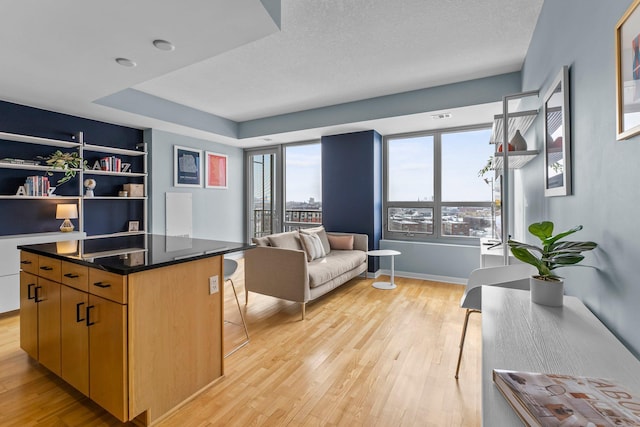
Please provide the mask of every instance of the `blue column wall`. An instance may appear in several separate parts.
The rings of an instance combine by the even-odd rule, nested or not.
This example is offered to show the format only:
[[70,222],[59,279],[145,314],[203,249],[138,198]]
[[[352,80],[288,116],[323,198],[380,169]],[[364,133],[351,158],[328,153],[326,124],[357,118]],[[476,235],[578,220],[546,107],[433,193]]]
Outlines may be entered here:
[[[322,137],[322,188],[323,224],[328,231],[366,233],[369,237],[369,250],[378,249],[382,233],[382,136],[373,130]],[[373,256],[369,263],[369,271],[374,272],[379,269],[379,259]]]

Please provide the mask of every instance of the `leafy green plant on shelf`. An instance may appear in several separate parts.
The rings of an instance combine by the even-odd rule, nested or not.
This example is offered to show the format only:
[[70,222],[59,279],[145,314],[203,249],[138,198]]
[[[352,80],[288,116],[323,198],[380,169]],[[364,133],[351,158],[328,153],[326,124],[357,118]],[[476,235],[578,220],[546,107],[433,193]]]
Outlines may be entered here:
[[[57,185],[63,184],[75,177],[80,168],[88,169],[87,161],[80,158],[79,152],[63,152],[57,149],[55,152],[48,156],[40,158],[49,166],[55,169],[60,169],[64,172],[64,176],[57,181]],[[47,171],[47,175],[51,176],[55,173],[52,171]]]

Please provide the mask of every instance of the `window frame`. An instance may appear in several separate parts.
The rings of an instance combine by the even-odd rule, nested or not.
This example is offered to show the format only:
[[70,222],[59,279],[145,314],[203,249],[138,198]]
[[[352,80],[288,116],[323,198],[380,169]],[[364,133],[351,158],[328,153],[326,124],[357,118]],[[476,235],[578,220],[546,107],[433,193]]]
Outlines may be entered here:
[[[491,207],[493,202],[468,201],[464,202],[456,201],[442,202],[442,135],[450,133],[458,133],[468,131],[491,129],[492,123],[481,124],[437,129],[387,135],[383,137],[383,201],[382,208],[383,228],[382,233],[383,239],[394,240],[471,245],[479,245],[480,237],[442,235],[442,208],[447,206],[454,207]],[[417,137],[423,137],[432,135],[434,152],[433,177],[433,187],[434,201],[389,201],[389,140]],[[433,234],[391,231],[388,228],[388,208],[431,208],[433,213]]]

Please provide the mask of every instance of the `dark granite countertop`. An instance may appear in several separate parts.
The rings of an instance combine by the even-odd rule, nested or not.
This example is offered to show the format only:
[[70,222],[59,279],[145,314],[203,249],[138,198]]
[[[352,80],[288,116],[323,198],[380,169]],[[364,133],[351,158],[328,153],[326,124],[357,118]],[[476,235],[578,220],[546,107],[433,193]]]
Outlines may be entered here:
[[252,244],[244,243],[149,234],[142,234],[96,239],[63,241],[63,242],[17,246],[19,249],[36,254],[84,265],[123,275],[205,258],[212,257],[245,250],[252,248]]

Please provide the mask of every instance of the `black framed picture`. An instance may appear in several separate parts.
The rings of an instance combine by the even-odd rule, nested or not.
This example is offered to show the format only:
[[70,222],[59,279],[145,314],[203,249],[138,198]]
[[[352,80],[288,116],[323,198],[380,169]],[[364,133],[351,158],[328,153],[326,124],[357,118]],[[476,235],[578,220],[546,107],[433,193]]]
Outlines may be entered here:
[[174,186],[179,187],[202,187],[203,178],[202,169],[202,150],[193,149],[174,145]]

